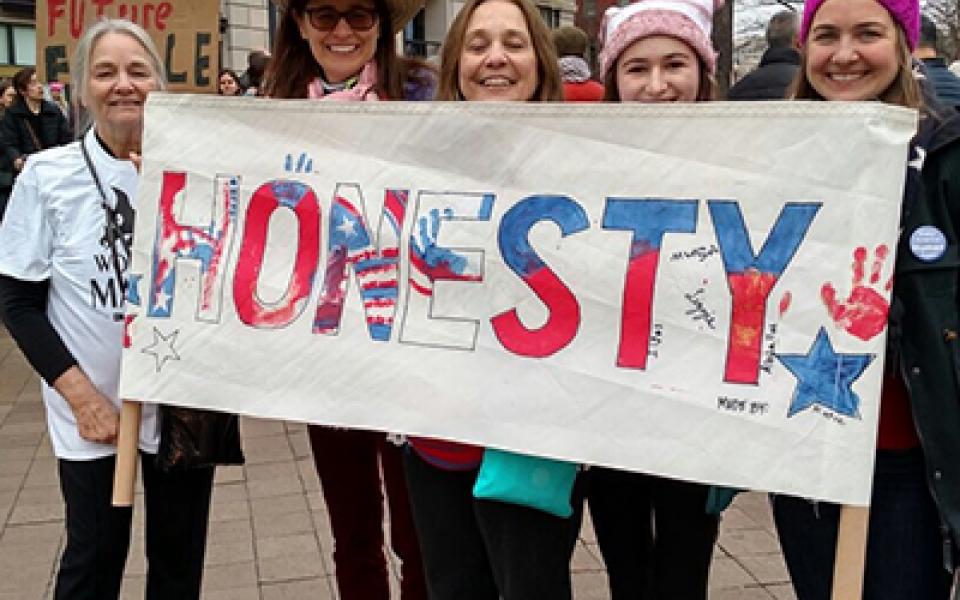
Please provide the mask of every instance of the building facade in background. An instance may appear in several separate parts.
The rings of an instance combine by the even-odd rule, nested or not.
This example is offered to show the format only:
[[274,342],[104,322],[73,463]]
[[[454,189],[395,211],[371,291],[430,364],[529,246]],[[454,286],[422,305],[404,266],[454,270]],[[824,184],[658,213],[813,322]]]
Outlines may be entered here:
[[272,36],[277,21],[276,8],[271,0],[221,0],[221,23],[222,41],[221,58],[223,67],[230,68],[241,74],[247,67],[247,55],[254,50],[270,50],[273,41]]
[[34,0],[0,0],[0,77],[10,77],[20,69],[27,66],[34,66],[36,62],[36,40],[34,22],[34,14],[35,4]]
[[586,32],[589,42],[587,60],[596,75],[598,68],[598,36],[603,15],[607,9],[613,6],[624,6],[630,2],[627,0],[576,0],[576,18],[574,24]]
[[[271,32],[276,18],[275,8],[270,0],[219,0],[221,4],[221,60],[223,66],[241,71],[246,69],[247,54],[252,50],[269,49],[272,44]],[[0,0],[0,77],[10,77],[23,67],[36,65],[35,0]]]
[[[223,30],[223,65],[238,71],[246,69],[246,56],[252,50],[272,48],[272,34],[277,22],[276,7],[271,0],[222,0]],[[425,8],[418,13],[402,32],[402,47],[405,54],[430,58],[436,57],[447,30],[464,3],[462,0],[427,0]],[[574,24],[578,0],[537,0],[537,5],[544,20],[552,28]]]
[[[465,2],[461,0],[427,0],[425,8],[416,15],[403,32],[404,50],[406,54],[431,58],[437,56],[443,39],[452,22]],[[548,26],[552,28],[574,24],[580,0],[535,0],[541,15]]]
[[[221,66],[243,72],[247,66],[247,55],[254,50],[270,50],[278,15],[272,0],[221,0]],[[36,65],[35,0],[0,0],[0,77],[10,77],[22,67]],[[463,4],[463,0],[427,0],[426,6],[401,33],[404,53],[429,58],[437,56],[442,41],[450,25]],[[537,0],[541,15],[550,28],[573,24],[581,3],[609,3],[615,0]]]

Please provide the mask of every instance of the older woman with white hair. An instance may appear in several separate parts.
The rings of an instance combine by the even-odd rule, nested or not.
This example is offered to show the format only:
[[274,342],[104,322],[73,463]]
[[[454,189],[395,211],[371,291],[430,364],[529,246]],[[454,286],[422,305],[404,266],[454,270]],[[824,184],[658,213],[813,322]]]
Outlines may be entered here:
[[[129,545],[132,509],[110,506],[118,427],[120,360],[124,334],[124,300],[138,178],[133,158],[140,152],[145,100],[151,91],[164,88],[163,64],[149,36],[139,26],[123,20],[103,20],[92,26],[79,41],[71,72],[76,101],[86,111],[89,128],[72,144],[30,155],[16,183],[0,233],[0,307],[9,330],[41,379],[50,437],[58,461],[61,489],[66,505],[67,541],[60,564],[54,597],[58,600],[118,598]],[[154,406],[144,406],[139,438],[146,508],[147,598],[199,599],[213,471],[210,467],[165,474],[153,464],[159,441],[157,412]]]

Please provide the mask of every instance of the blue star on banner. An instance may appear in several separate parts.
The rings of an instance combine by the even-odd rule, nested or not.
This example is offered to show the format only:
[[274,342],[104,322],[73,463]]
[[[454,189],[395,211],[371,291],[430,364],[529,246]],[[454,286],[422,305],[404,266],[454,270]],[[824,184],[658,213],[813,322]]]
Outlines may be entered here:
[[807,355],[793,354],[775,354],[776,358],[794,375],[798,382],[788,412],[788,418],[817,404],[838,414],[853,418],[860,418],[860,397],[852,391],[852,384],[861,376],[875,356],[871,354],[836,354],[825,329],[821,327]]

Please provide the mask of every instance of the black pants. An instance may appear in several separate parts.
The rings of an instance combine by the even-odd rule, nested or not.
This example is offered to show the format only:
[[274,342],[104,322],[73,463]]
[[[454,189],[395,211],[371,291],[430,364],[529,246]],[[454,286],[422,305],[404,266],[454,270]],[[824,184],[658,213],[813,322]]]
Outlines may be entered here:
[[446,471],[431,466],[409,450],[405,455],[405,466],[415,522],[420,541],[430,600],[568,600],[572,597],[569,565],[579,528],[581,513],[577,510],[571,518],[563,519],[538,510],[511,504],[473,499],[472,491],[478,471]]
[[[67,543],[61,561],[56,584],[55,600],[105,600],[118,598],[129,546],[132,509],[111,507],[115,457],[87,461],[59,460],[60,485],[66,506]],[[153,456],[144,454],[141,461],[145,495],[147,576],[146,600],[187,600],[200,598],[200,594],[213,475],[212,468],[168,474],[160,472],[153,465]]]
[[[870,513],[863,596],[864,600],[948,600],[952,579],[951,574],[944,566],[944,538],[940,528],[940,517],[926,480],[924,458],[920,450],[877,452]],[[798,600],[827,600],[831,598],[835,556],[841,506],[825,502],[814,503],[804,499],[782,495],[772,496],[774,517],[785,559]]]
[[0,187],[0,223],[2,223],[8,203],[11,191],[11,188]]
[[588,472],[587,497],[599,548],[607,569],[612,600],[705,600],[707,596],[709,570],[718,528],[718,517],[706,513],[708,486],[606,468],[591,468]]

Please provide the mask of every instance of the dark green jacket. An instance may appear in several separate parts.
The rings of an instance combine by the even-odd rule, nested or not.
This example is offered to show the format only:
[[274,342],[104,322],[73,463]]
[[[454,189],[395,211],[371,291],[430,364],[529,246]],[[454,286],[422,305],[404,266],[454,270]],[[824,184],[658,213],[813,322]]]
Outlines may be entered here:
[[[890,324],[890,348],[909,390],[915,421],[926,459],[928,481],[941,513],[945,526],[956,545],[960,546],[960,335],[960,289],[957,284],[960,273],[960,116],[952,111],[946,119],[928,118],[922,127],[932,127],[919,184],[904,200]],[[947,246],[941,258],[933,258],[915,243],[911,244],[911,236],[922,226],[928,234],[935,228],[944,235]]]

